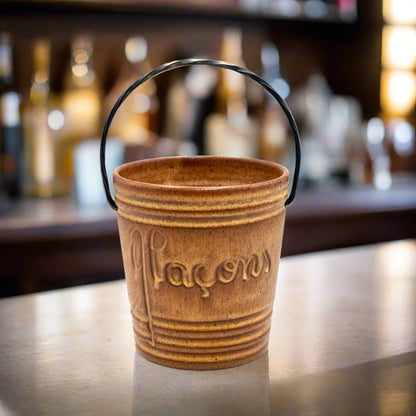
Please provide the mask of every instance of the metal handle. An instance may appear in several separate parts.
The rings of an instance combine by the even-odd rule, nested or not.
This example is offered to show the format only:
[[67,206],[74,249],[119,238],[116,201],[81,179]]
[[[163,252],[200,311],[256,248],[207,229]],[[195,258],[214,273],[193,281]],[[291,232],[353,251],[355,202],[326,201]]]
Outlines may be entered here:
[[291,191],[285,203],[285,207],[292,203],[295,197],[299,177],[301,157],[300,135],[295,120],[286,102],[269,83],[254,73],[244,68],[221,61],[208,59],[191,58],[189,59],[178,60],[164,64],[152,70],[138,79],[127,88],[120,96],[111,110],[104,125],[101,141],[100,156],[101,172],[105,191],[107,199],[111,207],[117,211],[118,207],[111,194],[106,170],[105,161],[106,140],[109,128],[116,112],[121,105],[132,92],[139,86],[150,79],[164,73],[177,68],[195,65],[205,65],[218,67],[234,71],[250,78],[259,84],[273,96],[279,104],[284,112],[289,122],[293,134],[295,145],[295,166]]

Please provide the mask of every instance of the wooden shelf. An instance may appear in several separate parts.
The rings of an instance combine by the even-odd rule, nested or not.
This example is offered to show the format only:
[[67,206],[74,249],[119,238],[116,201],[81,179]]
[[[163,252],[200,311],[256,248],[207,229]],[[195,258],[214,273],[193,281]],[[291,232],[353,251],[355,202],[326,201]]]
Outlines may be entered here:
[[405,238],[413,238],[416,234],[416,183],[410,185],[399,185],[387,191],[379,191],[370,187],[360,188],[341,188],[311,191],[301,193],[294,204],[287,209],[283,255],[291,255],[301,253],[387,241]]
[[198,16],[212,18],[243,19],[267,19],[289,21],[353,23],[356,19],[355,13],[342,17],[337,6],[333,4],[328,5],[327,15],[320,17],[311,17],[302,7],[296,16],[290,16],[283,14],[276,10],[260,8],[245,8],[236,0],[214,0],[210,1],[190,0],[63,0],[59,1],[53,0],[7,0],[0,3],[0,8],[6,12],[23,14],[49,12],[82,12],[140,14],[159,15],[176,17],[181,16]]

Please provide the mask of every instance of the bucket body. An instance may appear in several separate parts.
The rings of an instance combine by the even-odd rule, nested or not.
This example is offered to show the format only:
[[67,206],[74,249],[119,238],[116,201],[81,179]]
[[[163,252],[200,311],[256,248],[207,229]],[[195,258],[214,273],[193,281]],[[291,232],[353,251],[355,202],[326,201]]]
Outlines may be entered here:
[[174,157],[137,161],[120,166],[114,173],[115,198],[118,206],[118,221],[123,258],[136,343],[140,354],[149,360],[166,366],[185,369],[216,369],[237,366],[253,360],[263,354],[267,348],[283,232],[288,180],[288,171],[284,167],[269,162],[253,159],[218,157]]

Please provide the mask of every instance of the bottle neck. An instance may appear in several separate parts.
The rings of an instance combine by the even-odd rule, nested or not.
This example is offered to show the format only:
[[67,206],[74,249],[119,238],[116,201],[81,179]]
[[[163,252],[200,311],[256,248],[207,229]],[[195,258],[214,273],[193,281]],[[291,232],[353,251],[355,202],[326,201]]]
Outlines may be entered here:
[[35,43],[34,52],[34,71],[30,91],[30,100],[33,105],[45,105],[48,99],[50,90],[49,81],[50,75],[49,71],[50,59],[50,44],[46,41],[39,40]]
[[[217,107],[219,112],[225,114],[231,123],[238,124],[247,117],[246,85],[244,77],[237,73],[232,71],[226,71],[222,70],[218,94],[218,102]],[[240,29],[233,28],[229,28],[224,31],[222,46],[220,56],[221,60],[243,67],[245,66],[242,56],[242,33]]]
[[10,44],[6,43],[0,43],[0,91],[6,91],[11,89],[13,82],[13,72],[12,57],[11,48]]
[[72,46],[70,68],[70,77],[69,82],[70,88],[92,88],[96,87],[96,74],[93,67],[93,46],[92,39],[81,37],[74,39]]

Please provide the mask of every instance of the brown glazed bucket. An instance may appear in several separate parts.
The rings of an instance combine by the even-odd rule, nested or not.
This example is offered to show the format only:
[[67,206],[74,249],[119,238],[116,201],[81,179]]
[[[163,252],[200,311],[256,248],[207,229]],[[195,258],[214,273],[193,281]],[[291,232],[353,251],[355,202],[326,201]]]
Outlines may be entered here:
[[[250,71],[222,62],[203,59],[188,59],[165,64],[140,78],[120,97],[109,116],[103,131],[101,154],[103,180],[108,199],[112,207],[117,210],[119,231],[136,343],[139,353],[149,360],[166,366],[184,369],[205,370],[233,367],[252,361],[264,353],[267,348],[284,226],[285,206],[294,199],[299,171],[300,155],[299,135],[293,118],[286,104],[271,86]],[[288,117],[295,138],[296,164],[291,194],[287,199],[289,175],[287,169],[274,163],[253,159],[203,156],[197,157],[173,157],[141,160],[120,166],[114,172],[115,202],[111,197],[105,167],[105,142],[109,126],[115,113],[124,100],[136,87],[150,78],[172,69],[189,65],[212,65],[236,71],[257,81],[277,99]]]

